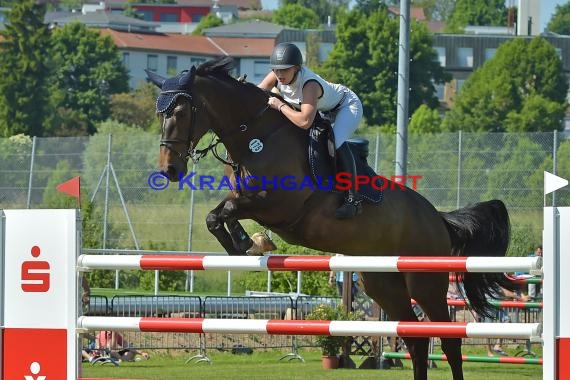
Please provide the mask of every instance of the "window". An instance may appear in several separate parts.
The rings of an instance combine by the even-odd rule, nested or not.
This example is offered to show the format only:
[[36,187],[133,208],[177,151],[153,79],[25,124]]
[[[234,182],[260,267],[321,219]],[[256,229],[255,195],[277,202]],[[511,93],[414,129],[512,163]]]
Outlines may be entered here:
[[456,80],[456,94],[458,94],[461,90],[465,82],[465,80],[463,79],[460,79]]
[[204,16],[203,14],[192,14],[191,18],[191,22],[194,23],[199,23]]
[[159,56],[150,54],[148,55],[147,56],[147,69],[151,71],[156,72],[158,69],[158,57]]
[[445,89],[445,84],[435,84],[434,82],[434,87],[436,91],[436,95],[438,100],[440,101],[444,101]]
[[264,79],[267,74],[270,70],[269,65],[270,64],[269,60],[258,60],[254,61],[253,69],[253,73],[254,77],[249,80],[252,82],[257,83]]
[[178,71],[177,66],[177,57],[175,56],[167,56],[167,74],[169,75],[173,75],[177,74]]
[[446,66],[446,51],[445,47],[434,47],[435,50],[438,56],[438,60],[439,60],[441,66],[444,67]]
[[160,16],[160,21],[163,22],[179,22],[179,19],[178,14],[174,13],[161,13]]
[[123,66],[126,68],[129,68],[130,62],[130,53],[128,52],[123,52],[122,59]]
[[150,10],[138,10],[137,8],[136,13],[142,16],[144,21],[153,21],[154,13],[154,11]]
[[486,61],[494,57],[495,53],[496,55],[497,48],[486,48],[484,53],[485,55],[485,61]]
[[457,49],[457,55],[456,57],[457,61],[457,65],[460,67],[473,67],[473,49],[469,47],[461,47]]

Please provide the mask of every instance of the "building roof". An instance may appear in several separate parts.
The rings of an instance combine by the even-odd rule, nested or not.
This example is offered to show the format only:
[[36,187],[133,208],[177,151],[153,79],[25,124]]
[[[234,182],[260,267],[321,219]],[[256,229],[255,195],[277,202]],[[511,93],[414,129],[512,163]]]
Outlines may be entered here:
[[[251,9],[261,9],[261,0],[218,0],[218,5],[223,6],[235,6],[242,10]],[[177,0],[176,4],[184,6],[198,6],[202,7],[204,6],[211,7],[214,5],[214,1],[210,0]],[[107,0],[106,2],[107,6],[123,6],[127,4],[129,0]],[[98,3],[102,0],[88,0],[84,3]],[[163,4],[153,4],[160,6]],[[135,3],[131,5],[137,5],[136,1]]]
[[[261,0],[219,0],[217,5],[224,6],[236,6],[240,10],[261,9]],[[214,2],[211,0],[177,0],[177,4],[182,5],[207,6],[213,6]]]
[[275,42],[273,39],[245,38],[213,37],[212,38],[206,37],[211,40],[221,48],[229,55],[235,57],[263,57],[268,59],[272,52]]
[[107,28],[111,28],[121,30],[154,31],[161,24],[137,19],[110,12],[97,11],[95,12],[87,12],[86,14],[78,13],[70,13],[66,16],[51,19],[50,24],[64,25],[72,22],[79,21],[88,27]]
[[212,56],[229,55],[233,57],[269,57],[272,51],[275,41],[268,39],[237,38],[196,36],[192,35],[170,34],[128,33],[107,28],[101,30],[101,34],[110,36],[119,49],[127,49],[188,54],[192,54]]
[[285,29],[284,26],[260,20],[247,20],[249,21],[235,23],[206,29],[203,32],[205,36],[212,37],[232,37],[265,38],[275,39],[279,33]]

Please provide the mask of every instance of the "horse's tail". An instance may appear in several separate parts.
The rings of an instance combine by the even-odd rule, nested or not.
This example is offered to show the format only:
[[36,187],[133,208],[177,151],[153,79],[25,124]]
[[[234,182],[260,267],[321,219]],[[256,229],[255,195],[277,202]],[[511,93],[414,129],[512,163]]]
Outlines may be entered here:
[[[510,224],[508,212],[503,202],[499,200],[490,200],[450,212],[441,212],[450,236],[452,247],[452,256],[482,256],[486,257],[505,256],[508,247],[510,235]],[[459,292],[469,300],[472,309],[480,316],[492,317],[494,309],[488,300],[499,298],[503,293],[503,288],[513,291],[515,286],[504,273],[481,273],[467,272],[456,274]],[[461,282],[464,289],[461,289]]]

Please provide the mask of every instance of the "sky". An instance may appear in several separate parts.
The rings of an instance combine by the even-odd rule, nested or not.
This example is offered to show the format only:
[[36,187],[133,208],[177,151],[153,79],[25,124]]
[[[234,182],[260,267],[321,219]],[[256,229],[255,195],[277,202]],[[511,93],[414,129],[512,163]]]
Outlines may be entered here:
[[561,5],[565,4],[568,0],[534,0],[536,1],[540,1],[541,5],[540,29],[540,33],[544,31],[553,14],[554,14],[556,5]]

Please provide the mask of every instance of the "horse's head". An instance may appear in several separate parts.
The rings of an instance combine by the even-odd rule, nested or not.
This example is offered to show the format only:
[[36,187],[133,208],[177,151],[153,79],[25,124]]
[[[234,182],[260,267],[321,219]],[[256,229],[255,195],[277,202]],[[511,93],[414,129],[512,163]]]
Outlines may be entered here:
[[197,115],[192,88],[196,70],[194,66],[188,71],[184,71],[174,77],[165,78],[153,72],[146,70],[147,75],[149,80],[161,89],[156,104],[156,111],[159,116],[161,127],[160,154],[159,159],[159,169],[168,176],[171,181],[178,181],[179,173],[185,174],[187,170],[187,163],[197,143],[205,132],[200,132],[196,126],[200,124],[196,122]]
[[[159,169],[173,181],[178,181],[180,174],[186,174],[188,158],[196,160],[211,150],[217,156],[215,149],[219,142],[223,143],[233,159],[238,159],[248,153],[250,141],[254,138],[265,133],[252,131],[252,127],[257,124],[260,131],[267,130],[261,125],[260,118],[267,109],[267,93],[250,83],[241,83],[230,75],[235,63],[231,57],[222,57],[205,63],[170,78],[164,78],[154,72],[146,71],[149,80],[161,89],[155,108],[160,118],[161,130]],[[197,151],[196,146],[209,129],[219,137],[205,149]],[[279,118],[278,114],[274,113],[272,118]]]

